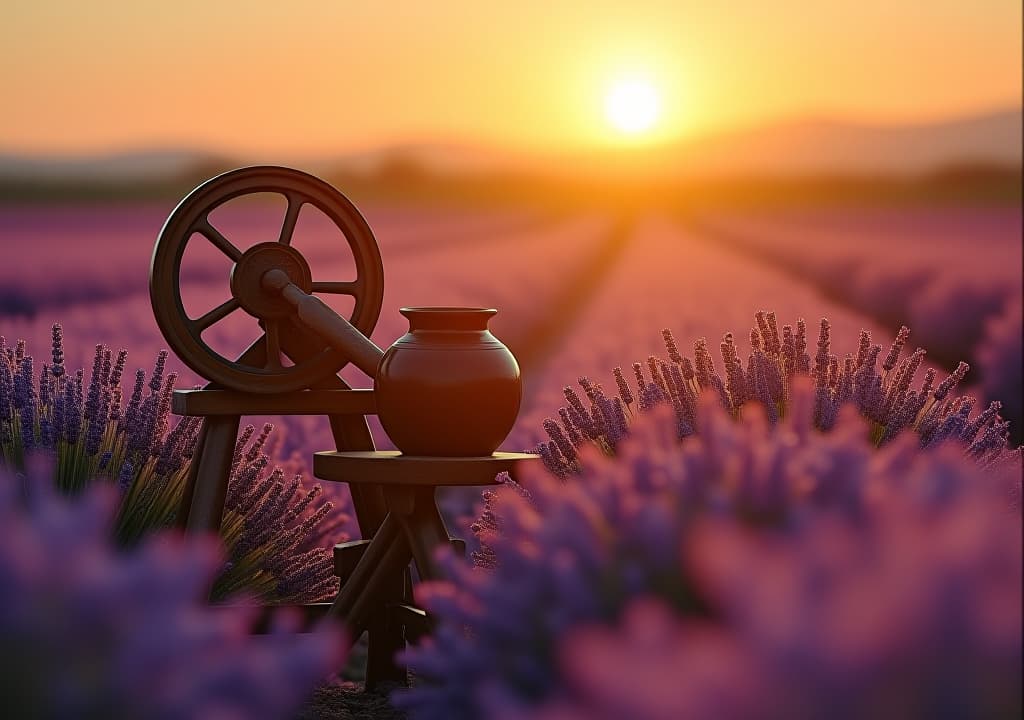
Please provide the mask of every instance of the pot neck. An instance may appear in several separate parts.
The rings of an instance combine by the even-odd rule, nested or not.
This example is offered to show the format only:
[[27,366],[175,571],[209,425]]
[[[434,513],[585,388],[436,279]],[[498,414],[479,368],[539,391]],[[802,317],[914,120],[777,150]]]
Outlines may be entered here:
[[462,332],[480,332],[488,330],[488,320],[498,312],[494,308],[438,307],[405,307],[400,309],[400,313],[408,319],[410,332],[423,331]]

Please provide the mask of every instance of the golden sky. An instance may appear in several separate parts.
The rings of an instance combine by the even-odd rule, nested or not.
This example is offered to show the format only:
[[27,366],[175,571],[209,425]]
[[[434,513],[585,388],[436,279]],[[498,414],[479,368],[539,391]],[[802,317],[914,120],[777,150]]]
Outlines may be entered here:
[[1021,105],[1021,2],[1017,0],[822,0],[626,2],[338,2],[299,0],[231,2],[199,0],[115,2],[34,0],[7,4],[0,16],[0,152],[88,152],[157,146],[194,147],[223,152],[332,153],[424,140],[482,143],[533,150],[578,149],[622,141],[603,115],[604,98],[617,76],[644,75],[660,92],[661,116],[643,141],[654,142],[808,114],[871,121],[918,121]]

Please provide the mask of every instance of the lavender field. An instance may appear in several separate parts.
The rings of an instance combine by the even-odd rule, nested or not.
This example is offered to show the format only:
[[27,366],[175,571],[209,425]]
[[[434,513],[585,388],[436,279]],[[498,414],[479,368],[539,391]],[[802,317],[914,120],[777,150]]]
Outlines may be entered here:
[[[553,213],[529,208],[445,209],[383,203],[361,208],[377,237],[385,264],[386,300],[372,339],[383,348],[406,331],[406,322],[397,312],[401,306],[431,304],[498,307],[491,329],[513,349],[526,369],[523,410],[505,448],[531,450],[542,437],[541,420],[561,406],[561,389],[581,375],[610,380],[610,370],[657,352],[662,328],[671,328],[679,338],[718,340],[726,331],[741,332],[757,310],[769,307],[790,321],[828,317],[839,335],[852,339],[863,328],[884,339],[904,323],[913,328],[912,342],[928,349],[927,365],[950,371],[962,359],[973,366],[966,380],[982,401],[1001,400],[1005,417],[1021,419],[1021,355],[1019,327],[1021,288],[1021,208],[901,208],[765,210],[679,216],[658,212],[618,217],[612,212]],[[95,342],[127,349],[134,362],[144,365],[165,345],[154,322],[148,294],[148,260],[170,204],[0,207],[0,236],[19,247],[0,268],[0,318],[3,335],[45,349],[53,322],[64,324],[69,366],[89,366]],[[183,262],[183,294],[189,315],[198,316],[227,298],[229,261],[200,238],[190,244]],[[295,244],[309,259],[315,279],[350,279],[354,270],[346,243],[326,218],[307,206],[297,224]],[[241,248],[264,240],[284,218],[281,198],[258,196],[221,207],[211,219]],[[276,423],[279,454],[299,460],[332,445],[324,418],[253,418]],[[250,316],[238,311],[205,336],[211,347],[225,355],[236,354],[261,333]],[[181,388],[203,382],[171,357]],[[370,381],[350,366],[341,375],[356,387],[368,387]],[[377,445],[391,446],[374,422]],[[347,314],[344,297],[336,309]]]
[[[491,328],[518,356],[524,375],[523,409],[502,449],[541,452],[546,468],[492,490],[464,489],[441,497],[451,530],[468,540],[473,562],[441,558],[451,581],[422,585],[415,597],[437,617],[436,634],[404,655],[417,678],[411,691],[396,691],[386,712],[418,718],[813,718],[843,702],[850,717],[932,717],[949,703],[939,678],[960,677],[953,717],[1013,717],[1020,664],[1020,475],[1021,379],[1021,207],[804,207],[781,210],[608,210],[535,206],[428,206],[379,201],[361,207],[382,249],[386,292],[373,340],[384,348],[407,330],[398,308],[408,305],[496,306]],[[148,294],[148,261],[170,203],[0,206],[0,335],[6,339],[0,370],[0,426],[5,459],[23,465],[35,450],[57,449],[60,477],[110,476],[126,494],[117,502],[99,494],[89,499],[137,542],[166,516],[197,426],[176,425],[166,412],[169,390],[204,382],[172,355],[150,370],[163,347]],[[359,534],[345,486],[317,487],[308,472],[311,453],[333,447],[325,417],[258,417],[238,446],[227,505],[224,564],[211,549],[143,547],[159,557],[161,587],[188,573],[188,553],[200,553],[187,587],[213,583],[215,599],[248,596],[269,603],[329,600],[337,590],[328,549]],[[227,299],[230,262],[198,236],[186,248],[182,283],[186,312],[195,318]],[[355,269],[346,243],[325,218],[307,206],[296,227],[294,244],[309,260],[315,280],[352,280]],[[314,681],[340,666],[345,655],[318,636],[280,656],[296,680],[288,690],[266,692],[292,712]],[[265,200],[218,209],[210,221],[241,248],[276,236],[285,208]],[[238,310],[203,336],[222,355],[237,354],[261,333],[254,319]],[[209,632],[225,639],[224,664],[272,645],[246,646],[245,618],[222,615]],[[25,529],[17,540],[33,552],[65,552],[62,545]],[[274,667],[252,661],[232,693],[256,702],[243,688]],[[153,622],[181,623],[186,598],[162,604]],[[40,510],[77,528],[89,520],[49,508],[47,495]],[[184,643],[163,648],[165,664],[196,649]],[[118,555],[101,565],[108,576],[146,572],[120,568]],[[340,373],[354,388],[372,385],[355,367]],[[44,593],[47,576],[27,573],[18,582]],[[114,685],[103,690],[115,702],[142,701]],[[377,446],[392,447],[378,423],[370,419]],[[89,592],[77,578],[67,602]],[[191,688],[196,708],[214,700]],[[132,494],[149,482],[157,495]],[[102,545],[94,526],[88,543]]]

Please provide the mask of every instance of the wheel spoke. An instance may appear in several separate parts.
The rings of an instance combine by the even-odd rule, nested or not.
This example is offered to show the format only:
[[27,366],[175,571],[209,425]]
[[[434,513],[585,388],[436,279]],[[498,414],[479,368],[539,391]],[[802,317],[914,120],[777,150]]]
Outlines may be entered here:
[[326,281],[322,282],[315,281],[311,283],[311,289],[314,293],[318,292],[322,293],[347,295],[354,296],[358,294],[361,288],[361,284],[357,281],[341,282]]
[[232,312],[240,307],[238,300],[233,297],[214,308],[192,322],[201,332],[223,319]]
[[258,368],[265,365],[266,344],[264,341],[264,336],[261,336],[252,342],[249,347],[233,362],[250,368]]
[[281,347],[278,321],[266,321],[266,330],[265,334],[266,342],[266,360],[265,369],[270,370],[277,370],[282,368],[280,357],[281,353]]
[[288,205],[279,240],[280,244],[289,245],[296,225],[299,213],[304,202],[304,197],[289,192],[286,196]]
[[235,263],[242,257],[242,251],[236,247],[214,227],[209,223],[208,219],[203,218],[197,226],[195,230],[204,236],[230,259]]

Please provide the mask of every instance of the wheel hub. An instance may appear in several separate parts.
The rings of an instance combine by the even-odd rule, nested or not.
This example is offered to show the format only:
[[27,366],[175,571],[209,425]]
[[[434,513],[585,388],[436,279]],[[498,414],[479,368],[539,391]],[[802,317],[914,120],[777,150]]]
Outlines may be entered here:
[[275,242],[267,242],[253,246],[245,252],[232,269],[230,279],[230,287],[232,294],[247,313],[259,319],[276,319],[286,317],[294,312],[294,308],[278,294],[263,288],[262,279],[266,272],[276,269],[288,275],[289,281],[307,293],[311,292],[312,284],[310,269],[304,257],[292,247]]

